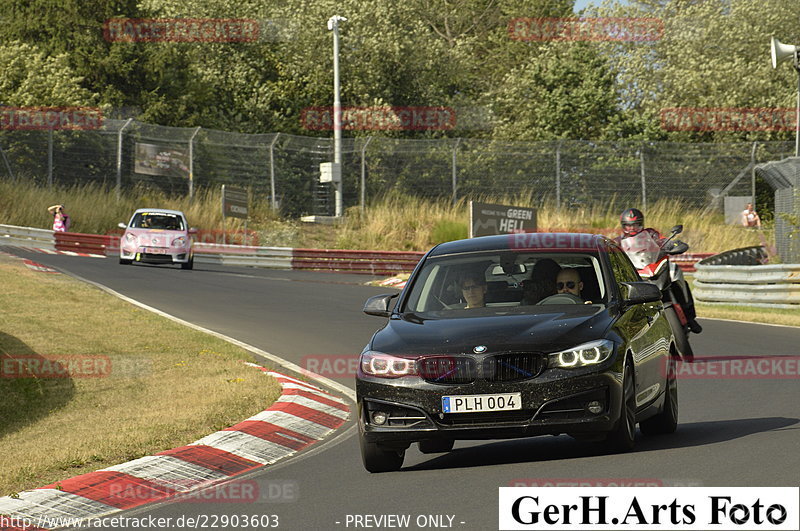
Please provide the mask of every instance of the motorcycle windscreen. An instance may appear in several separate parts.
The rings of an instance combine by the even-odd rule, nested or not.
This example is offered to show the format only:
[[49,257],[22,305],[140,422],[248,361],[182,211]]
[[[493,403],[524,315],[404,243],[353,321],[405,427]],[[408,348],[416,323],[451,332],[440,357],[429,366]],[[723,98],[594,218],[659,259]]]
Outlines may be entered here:
[[658,261],[661,253],[661,249],[656,239],[647,231],[640,231],[637,235],[622,239],[620,243],[621,247],[633,264],[638,269],[642,269],[648,265]]

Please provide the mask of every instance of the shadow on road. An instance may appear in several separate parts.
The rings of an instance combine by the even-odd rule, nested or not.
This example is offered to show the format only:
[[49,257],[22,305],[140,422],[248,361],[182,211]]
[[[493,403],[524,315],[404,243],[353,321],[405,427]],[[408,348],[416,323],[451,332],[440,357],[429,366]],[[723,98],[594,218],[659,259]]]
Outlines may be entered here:
[[[475,467],[505,464],[540,462],[600,456],[604,454],[600,444],[575,440],[567,436],[540,436],[530,438],[496,442],[456,450],[403,469],[405,471]],[[680,424],[676,433],[662,436],[645,437],[638,433],[634,453],[694,447],[726,442],[759,433],[778,430],[800,428],[800,419],[780,417],[726,420]]]

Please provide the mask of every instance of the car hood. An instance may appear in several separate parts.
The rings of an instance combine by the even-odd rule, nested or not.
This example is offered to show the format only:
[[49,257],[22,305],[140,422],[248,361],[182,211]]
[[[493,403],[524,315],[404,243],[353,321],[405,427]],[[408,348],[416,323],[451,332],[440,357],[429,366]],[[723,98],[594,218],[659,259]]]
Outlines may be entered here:
[[540,314],[526,314],[454,318],[448,319],[421,319],[411,313],[390,319],[386,326],[376,333],[371,343],[371,349],[391,354],[419,355],[424,354],[450,354],[462,352],[473,352],[473,348],[480,345],[485,346],[487,352],[508,351],[532,351],[549,352],[571,347],[603,337],[613,320],[608,310],[588,307],[584,309]]
[[171,244],[172,240],[179,237],[183,237],[189,240],[187,231],[182,231],[155,229],[144,229],[128,228],[125,232],[135,235],[140,243],[144,245],[152,245],[157,246],[162,245],[167,246]]

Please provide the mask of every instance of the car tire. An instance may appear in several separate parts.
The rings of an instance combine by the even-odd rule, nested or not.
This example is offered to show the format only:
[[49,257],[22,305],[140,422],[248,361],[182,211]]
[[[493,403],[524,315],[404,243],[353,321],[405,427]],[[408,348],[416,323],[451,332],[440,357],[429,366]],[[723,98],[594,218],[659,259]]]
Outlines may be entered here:
[[133,262],[132,261],[131,259],[127,259],[119,258],[119,264],[124,265],[129,265]]
[[665,315],[674,335],[678,351],[682,359],[687,362],[691,362],[694,357],[693,351],[688,340],[688,334],[684,326],[681,324],[676,312],[671,306],[665,309]]
[[451,451],[453,449],[455,440],[451,439],[438,439],[436,440],[427,440],[419,441],[418,445],[420,452],[424,454],[443,453]]
[[670,364],[666,384],[666,389],[663,408],[660,413],[646,420],[639,423],[640,430],[645,435],[658,435],[674,433],[676,431],[678,423],[678,387],[676,373],[676,366],[677,360],[672,356],[669,361]]
[[185,270],[192,270],[193,268],[193,256],[190,256],[189,260],[186,262],[181,264],[181,268]]
[[622,394],[620,415],[616,428],[606,435],[605,444],[608,450],[614,453],[620,453],[627,452],[633,449],[635,444],[636,421],[635,418],[636,409],[635,392],[635,385],[633,373],[633,368],[630,362],[626,359],[623,370]]
[[360,435],[360,445],[363,464],[366,470],[372,473],[389,472],[398,470],[402,467],[405,451],[386,447],[378,443],[366,441],[363,435]]

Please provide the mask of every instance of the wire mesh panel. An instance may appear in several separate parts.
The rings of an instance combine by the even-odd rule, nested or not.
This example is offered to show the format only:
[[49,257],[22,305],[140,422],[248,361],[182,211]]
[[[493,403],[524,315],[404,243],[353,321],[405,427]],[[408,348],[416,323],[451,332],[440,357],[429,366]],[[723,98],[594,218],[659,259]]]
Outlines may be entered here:
[[[450,200],[526,196],[534,207],[549,202],[565,207],[615,203],[643,207],[661,199],[679,200],[688,205],[713,208],[721,195],[750,195],[753,163],[779,159],[792,153],[792,142],[704,144],[628,141],[571,141],[509,142],[469,138],[403,139],[375,136],[341,139],[343,206],[347,208],[372,202],[390,192]],[[0,175],[46,184],[70,185],[90,182],[125,188],[140,185],[157,188],[170,194],[183,195],[224,184],[248,188],[256,201],[275,202],[282,215],[297,216],[306,214],[331,215],[335,212],[335,192],[331,183],[320,183],[320,163],[334,161],[334,147],[332,138],[299,136],[280,133],[244,134],[201,128],[168,127],[140,122],[106,119],[101,129],[77,131],[0,130]]]
[[550,200],[555,201],[559,191],[557,180],[559,149],[557,143],[497,142],[475,139],[465,139],[458,144],[456,160],[456,191],[458,197],[511,196],[527,195],[539,202],[539,207],[544,202]]
[[366,182],[367,203],[389,192],[407,193],[422,197],[437,198],[452,197],[452,182],[453,154],[457,141],[452,139],[432,140],[415,140],[375,137],[367,147],[366,160],[368,175]]
[[775,191],[775,235],[777,252],[784,263],[800,263],[800,157],[788,157],[780,161],[772,161],[758,166],[757,170]]
[[587,206],[597,202],[605,203],[615,201],[625,204],[642,204],[641,167],[641,145],[631,143],[570,141],[563,143],[560,149],[561,189],[561,206]]

